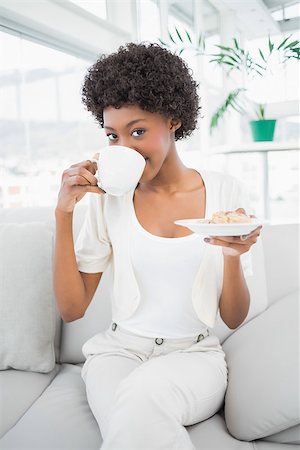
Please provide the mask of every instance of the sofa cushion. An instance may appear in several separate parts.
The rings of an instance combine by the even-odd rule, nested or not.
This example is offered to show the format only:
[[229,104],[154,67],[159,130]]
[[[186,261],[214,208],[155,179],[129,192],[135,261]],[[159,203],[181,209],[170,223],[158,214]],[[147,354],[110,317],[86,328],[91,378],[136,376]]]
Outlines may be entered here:
[[[284,296],[299,289],[299,223],[280,223],[265,225],[263,229],[265,233],[263,243],[265,258],[265,267],[269,302],[269,304],[275,302]],[[289,269],[284,271],[284,276],[282,276],[282,267]]]
[[52,382],[24,415],[20,419],[16,425],[4,435],[0,442],[0,446],[1,450],[40,450],[44,449],[51,450],[99,450],[102,440],[98,425],[90,409],[86,398],[85,385],[80,375],[81,371],[81,366],[70,365],[66,364],[61,366],[60,370]]
[[[295,426],[287,429],[275,434],[274,434],[261,439],[264,441],[268,441],[274,443],[274,442],[281,443],[285,443],[294,445],[299,444],[300,440],[300,424],[299,424]],[[299,445],[298,448],[300,448]]]
[[298,291],[283,298],[269,307],[265,312],[246,324],[226,340],[223,344],[229,371],[227,391],[225,397],[225,419],[229,432],[238,439],[250,441],[275,434],[299,424],[299,362],[298,358],[299,352]]
[[13,369],[0,371],[0,437],[13,427],[39,397],[51,382],[58,372],[60,367],[57,363],[55,367],[50,373],[41,373],[22,371]]
[[55,365],[54,339],[57,320],[57,313],[52,285],[52,266],[53,232],[51,228],[42,222],[23,223],[25,224],[7,223],[0,224],[0,324],[0,370],[9,369],[9,368],[46,373],[52,371]]

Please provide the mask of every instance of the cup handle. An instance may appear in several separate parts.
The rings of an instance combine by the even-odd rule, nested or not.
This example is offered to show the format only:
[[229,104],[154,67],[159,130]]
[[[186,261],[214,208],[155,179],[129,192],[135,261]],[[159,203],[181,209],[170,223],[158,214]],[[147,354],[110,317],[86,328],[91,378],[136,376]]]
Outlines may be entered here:
[[[99,160],[95,158],[91,158],[90,161],[94,163],[94,161],[97,165],[97,171],[98,169],[98,164]],[[97,185],[102,189],[102,187],[99,177],[97,177],[98,181]]]

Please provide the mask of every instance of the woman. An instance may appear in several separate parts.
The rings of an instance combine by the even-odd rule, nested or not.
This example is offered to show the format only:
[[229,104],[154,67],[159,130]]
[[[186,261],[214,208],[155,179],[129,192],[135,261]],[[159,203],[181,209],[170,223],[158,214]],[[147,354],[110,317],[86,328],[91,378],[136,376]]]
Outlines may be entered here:
[[[250,250],[260,233],[260,226],[247,236],[203,239],[186,228],[173,224],[177,218],[208,218],[217,210],[247,209],[247,198],[242,184],[234,177],[216,172],[195,170],[184,165],[177,154],[175,142],[192,135],[200,109],[196,83],[192,78],[189,69],[181,58],[156,44],[128,44],[112,54],[100,57],[88,71],[83,84],[83,102],[106,132],[110,145],[124,145],[140,153],[146,160],[145,169],[136,189],[120,198],[108,195],[97,186],[95,163],[88,160],[74,165],[64,172],[56,210],[56,237],[54,281],[58,306],[64,321],[71,321],[82,317],[91,301],[104,271],[111,264],[113,269],[112,304],[112,322],[110,327],[87,341],[82,350],[86,358],[81,374],[86,386],[88,402],[100,428],[103,439],[102,449],[152,449],[195,449],[185,427],[211,417],[222,407],[227,384],[226,356],[217,337],[212,331],[218,311],[229,328],[236,328],[245,320],[249,309],[250,297],[244,275],[251,274]],[[88,213],[75,245],[72,236],[72,216],[75,205],[87,192],[91,192]]]

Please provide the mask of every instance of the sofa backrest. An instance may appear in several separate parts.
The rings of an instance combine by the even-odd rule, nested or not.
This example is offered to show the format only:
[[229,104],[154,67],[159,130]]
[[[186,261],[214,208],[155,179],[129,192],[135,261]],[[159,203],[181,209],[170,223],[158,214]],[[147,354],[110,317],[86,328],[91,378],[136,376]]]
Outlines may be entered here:
[[[265,225],[258,241],[252,248],[253,276],[247,279],[252,301],[248,315],[244,323],[253,318],[267,308],[269,303],[299,287],[298,272],[297,268],[298,258],[295,243],[297,239],[298,228],[297,224],[269,226]],[[111,321],[111,310],[110,301],[112,278],[110,267],[103,275],[92,301],[83,318],[70,323],[64,323],[61,319],[57,310],[57,324],[55,342],[56,361],[62,363],[81,363],[85,361],[81,349],[84,342],[94,335],[106,329]],[[20,223],[36,221],[44,221],[53,227],[53,234],[55,230],[55,224],[54,209],[50,207],[40,207],[36,208],[21,208],[0,210],[0,222],[13,222]],[[86,208],[85,204],[80,204],[75,207],[73,226],[74,240],[76,238],[83,221]],[[229,329],[218,316],[213,332],[219,337],[221,342],[235,331]]]
[[299,268],[299,223],[286,223],[284,224],[274,224],[265,226],[264,238],[262,241],[265,257],[265,266],[267,286],[269,305],[283,297],[295,291],[299,291],[299,277],[300,273]]

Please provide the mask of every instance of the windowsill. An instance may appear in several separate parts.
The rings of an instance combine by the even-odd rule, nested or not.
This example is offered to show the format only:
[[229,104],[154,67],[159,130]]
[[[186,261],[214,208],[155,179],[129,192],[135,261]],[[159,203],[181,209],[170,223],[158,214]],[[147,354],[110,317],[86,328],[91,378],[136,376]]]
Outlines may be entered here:
[[282,142],[271,141],[255,142],[248,142],[243,144],[235,145],[227,145],[217,146],[210,148],[209,153],[211,155],[215,154],[240,153],[258,152],[279,151],[283,151],[300,150],[300,143],[296,140],[292,141]]

